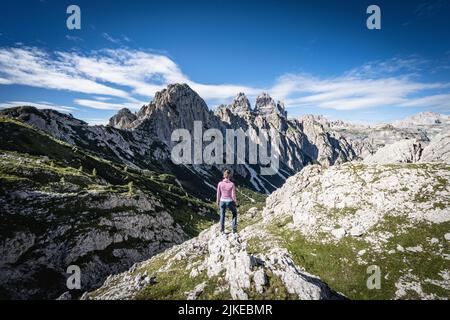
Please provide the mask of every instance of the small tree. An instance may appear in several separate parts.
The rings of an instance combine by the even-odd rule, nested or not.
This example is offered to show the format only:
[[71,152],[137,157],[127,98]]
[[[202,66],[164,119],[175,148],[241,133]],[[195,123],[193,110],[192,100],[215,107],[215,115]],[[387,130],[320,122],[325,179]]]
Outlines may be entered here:
[[81,174],[83,171],[83,166],[81,165],[78,170]]
[[125,173],[129,172],[128,171],[128,167],[129,166],[125,165],[124,170]]
[[66,178],[62,177],[60,179],[60,184],[64,186],[65,184],[65,179]]
[[95,167],[92,171],[92,176],[95,177],[97,176],[97,172]]

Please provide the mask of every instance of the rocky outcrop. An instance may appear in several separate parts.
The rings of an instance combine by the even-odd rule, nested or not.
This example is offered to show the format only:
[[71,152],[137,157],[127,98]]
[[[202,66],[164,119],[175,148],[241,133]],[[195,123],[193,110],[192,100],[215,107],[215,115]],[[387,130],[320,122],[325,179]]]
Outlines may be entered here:
[[133,127],[142,130],[148,131],[160,141],[169,146],[171,145],[171,136],[173,131],[177,129],[186,129],[192,134],[194,131],[194,121],[202,121],[203,129],[212,128],[221,128],[221,124],[211,111],[210,111],[202,98],[186,84],[174,84],[161,91],[156,93],[154,100],[148,105],[141,108],[137,115],[137,120],[133,123]]
[[132,127],[132,123],[136,120],[137,120],[137,116],[128,109],[124,108],[125,109],[122,109],[115,115],[109,120],[109,126],[122,129],[128,129]]
[[402,140],[386,146],[379,149],[376,153],[365,158],[364,161],[366,163],[376,163],[380,164],[399,163],[414,163],[418,161],[421,157],[423,151],[423,147],[420,141],[412,140]]
[[[285,215],[292,216],[294,226],[307,235],[319,235],[322,231],[327,233],[331,231],[337,226],[345,230],[344,234],[361,236],[365,234],[387,216],[398,215],[405,215],[411,221],[427,221],[433,223],[439,223],[450,221],[450,213],[447,208],[443,208],[438,204],[450,194],[447,183],[450,176],[450,168],[444,164],[427,165],[405,164],[370,165],[351,163],[325,169],[319,166],[309,166],[293,177],[289,178],[284,186],[272,194],[267,200],[264,215],[266,220],[277,219]],[[418,197],[427,200],[421,202]]]
[[[21,200],[11,200],[7,197],[0,197],[0,203],[3,209],[2,222],[11,226],[9,234],[2,234],[0,241],[0,283],[3,298],[17,299],[42,298],[48,299],[55,298],[66,290],[65,281],[66,270],[71,265],[77,265],[82,271],[81,276],[82,290],[98,286],[108,275],[119,272],[168,248],[187,239],[186,235],[179,225],[175,224],[170,214],[160,209],[161,203],[142,194],[133,198],[112,194],[101,196],[90,194],[85,195],[43,194],[36,192],[25,192],[19,196]],[[64,210],[68,213],[73,212],[75,207],[79,208],[78,217],[72,216],[64,217]],[[16,221],[29,221],[25,226],[15,227]]]
[[[288,179],[285,185],[268,197],[262,213],[254,208],[240,218],[247,226],[236,235],[219,233],[217,224],[199,235],[199,236],[133,267],[127,272],[109,278],[100,289],[83,295],[85,299],[259,299],[324,299],[374,297],[386,299],[447,299],[449,292],[448,261],[450,254],[448,247],[450,216],[448,208],[450,168],[444,164],[409,164],[367,165],[358,163],[348,163],[327,168],[316,165],[306,167],[299,173]],[[373,267],[381,272],[381,289],[375,291],[364,284]],[[335,286],[343,289],[342,295],[330,289]],[[316,277],[311,269],[321,272]]]
[[[268,197],[263,213],[264,223],[269,226],[285,221],[283,230],[280,234],[287,234],[285,239],[295,247],[296,241],[300,243],[299,253],[304,257],[308,257],[306,248],[315,248],[313,254],[319,258],[304,258],[311,264],[323,265],[321,260],[331,254],[335,277],[351,274],[353,279],[366,272],[366,268],[378,268],[383,276],[381,290],[377,293],[385,299],[448,299],[450,295],[450,280],[448,276],[448,262],[450,253],[446,236],[450,221],[449,201],[450,191],[448,184],[450,177],[450,167],[444,163],[424,164],[401,164],[371,165],[349,163],[325,169],[319,166],[308,166],[296,175],[288,179],[284,186]],[[371,296],[371,291],[361,288],[360,295],[343,291],[351,297]],[[341,281],[335,279],[327,283],[332,286]],[[346,285],[354,281],[347,278]],[[328,267],[326,260],[323,266]],[[437,287],[429,286],[430,282]]]
[[450,135],[438,135],[425,147],[420,158],[420,162],[444,162],[450,164]]
[[[239,235],[235,234],[220,234],[218,226],[214,226],[197,237],[171,249],[145,262],[135,265],[127,272],[109,278],[99,290],[84,295],[84,299],[126,299],[145,298],[147,294],[152,295],[151,291],[157,289],[158,284],[150,284],[146,280],[149,276],[157,283],[167,277],[169,272],[175,268],[183,272],[192,284],[192,288],[178,294],[187,299],[228,297],[233,299],[244,300],[251,298],[262,297],[277,299],[288,297],[305,300],[338,299],[343,297],[332,290],[317,277],[308,273],[296,265],[287,250],[276,246],[263,253],[250,253],[248,247],[248,240],[254,236],[256,231],[249,227]],[[152,273],[153,267],[157,263],[161,266]],[[277,292],[274,287],[276,280],[279,287]],[[181,263],[183,269],[178,269]]]

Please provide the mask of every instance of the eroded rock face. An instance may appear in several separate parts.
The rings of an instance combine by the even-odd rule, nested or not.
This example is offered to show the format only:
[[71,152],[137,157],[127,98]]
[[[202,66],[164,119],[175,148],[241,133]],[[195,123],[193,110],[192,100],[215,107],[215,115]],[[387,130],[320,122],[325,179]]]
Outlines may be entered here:
[[437,224],[450,221],[450,211],[446,208],[439,205],[443,199],[449,198],[450,192],[447,183],[450,177],[450,168],[444,164],[426,164],[422,165],[408,164],[368,165],[364,164],[349,163],[325,169],[319,166],[308,166],[298,174],[288,179],[285,185],[269,197],[263,214],[267,222],[286,216],[292,217],[294,226],[304,234],[313,237],[323,233],[330,235],[322,240],[341,238],[346,234],[359,236],[365,235],[375,226],[388,217],[395,216],[403,216],[412,222],[416,221],[433,223]]
[[450,135],[438,135],[425,147],[420,158],[420,162],[444,162],[448,164],[450,163]]
[[109,120],[109,126],[121,129],[128,129],[132,127],[132,123],[136,120],[137,120],[137,116],[128,109],[124,108],[125,109],[122,109],[115,115]]
[[[356,157],[349,143],[341,136],[337,134],[327,132],[322,125],[313,117],[304,117],[298,120],[288,119],[284,106],[281,102],[277,102],[271,98],[268,94],[263,94],[257,97],[254,110],[249,109],[248,101],[243,94],[239,94],[230,106],[221,105],[216,111],[216,115],[229,127],[246,131],[251,128],[256,131],[263,129],[278,133],[281,141],[280,150],[281,155],[280,160],[284,170],[296,172],[300,170],[307,164],[317,162],[327,165],[353,160]],[[242,105],[245,100],[244,107],[236,107],[236,105]],[[282,176],[287,176],[284,172]]]
[[343,136],[333,132],[327,132],[319,121],[317,121],[316,116],[308,115],[299,118],[298,122],[308,141],[305,145],[306,153],[313,159],[319,163],[328,166],[342,163],[356,159],[356,154],[351,146]]
[[132,124],[136,129],[139,125],[144,130],[148,130],[155,135],[159,140],[167,145],[171,145],[171,136],[173,131],[177,129],[186,129],[193,134],[194,130],[194,121],[202,121],[203,129],[208,128],[216,128],[220,129],[221,125],[219,121],[209,109],[203,99],[186,84],[174,84],[161,91],[156,93],[154,100],[148,106],[144,106],[137,114],[138,119]]
[[372,163],[384,164],[395,163],[413,163],[417,162],[421,158],[423,150],[423,146],[421,142],[416,140],[402,140],[386,146],[379,149],[376,153],[365,158],[364,162],[369,164]]
[[[159,284],[147,285],[137,281],[147,275],[166,282],[169,274],[191,284],[184,292],[178,292],[177,297],[193,299],[200,298],[223,298],[244,299],[261,297],[278,298],[323,299],[343,298],[317,277],[310,274],[297,262],[306,260],[314,265],[331,266],[323,262],[324,254],[333,256],[331,269],[343,264],[345,270],[358,278],[359,271],[366,275],[366,267],[381,262],[382,271],[390,275],[382,280],[387,299],[407,298],[411,291],[420,298],[427,299],[446,298],[445,293],[450,287],[447,267],[450,254],[446,245],[450,220],[447,201],[449,197],[448,180],[450,176],[450,167],[444,163],[424,164],[402,163],[398,164],[370,165],[359,163],[348,163],[327,168],[319,165],[308,166],[299,173],[288,179],[285,185],[268,197],[262,216],[252,214],[257,209],[251,208],[249,215],[256,221],[235,235],[221,235],[217,225],[202,233],[196,238],[192,239],[134,267],[128,272],[111,278],[98,290],[85,295],[88,299],[128,299],[152,297],[156,294],[171,289]],[[339,283],[335,271],[327,269],[333,282]],[[429,283],[438,286],[440,291],[430,292]],[[295,241],[303,241],[297,249]],[[431,271],[424,275],[424,269]]]
[[[450,257],[446,236],[450,221],[450,212],[449,207],[450,191],[448,182],[450,178],[450,165],[442,163],[422,163],[374,164],[348,163],[342,165],[325,168],[318,166],[308,166],[299,173],[288,179],[284,186],[268,197],[263,214],[264,224],[270,226],[287,220],[284,231],[290,230],[290,239],[296,234],[310,245],[321,247],[331,247],[330,252],[351,252],[342,256],[347,270],[357,270],[374,264],[380,267],[384,274],[389,273],[389,277],[383,280],[385,299],[407,299],[412,297],[423,299],[448,299],[450,280],[448,276],[448,261]],[[436,287],[429,287],[430,282]],[[315,263],[321,263],[319,258]]]
[[276,114],[282,117],[287,117],[287,113],[286,113],[284,104],[280,102],[276,102],[269,94],[265,93],[263,93],[256,98],[255,108],[255,112],[259,114],[264,116],[268,116]]
[[[80,266],[82,288],[88,289],[100,285],[106,276],[128,269],[133,263],[144,260],[176,244],[182,243],[188,238],[180,226],[176,224],[170,214],[165,211],[157,200],[142,194],[132,197],[111,194],[104,196],[98,196],[94,194],[80,195],[35,193],[23,195],[21,201],[16,199],[12,202],[7,198],[0,198],[0,202],[4,215],[2,223],[7,223],[12,227],[9,235],[3,234],[0,243],[0,283],[2,298],[23,299],[37,298],[54,299],[66,290],[66,270],[71,265]],[[77,215],[64,216],[64,211],[73,212],[75,207],[81,208]],[[14,232],[16,221],[29,221],[18,230]]]

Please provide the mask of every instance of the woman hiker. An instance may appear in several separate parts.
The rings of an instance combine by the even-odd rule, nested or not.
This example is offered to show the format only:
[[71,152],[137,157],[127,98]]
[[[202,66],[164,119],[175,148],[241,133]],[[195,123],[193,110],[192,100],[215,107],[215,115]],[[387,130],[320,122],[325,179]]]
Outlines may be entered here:
[[237,207],[236,192],[234,183],[230,181],[231,175],[230,170],[225,170],[223,176],[224,179],[218,184],[217,190],[216,203],[220,210],[220,222],[221,232],[224,233],[225,229],[225,214],[227,207],[232,213],[232,229],[233,233],[237,233]]

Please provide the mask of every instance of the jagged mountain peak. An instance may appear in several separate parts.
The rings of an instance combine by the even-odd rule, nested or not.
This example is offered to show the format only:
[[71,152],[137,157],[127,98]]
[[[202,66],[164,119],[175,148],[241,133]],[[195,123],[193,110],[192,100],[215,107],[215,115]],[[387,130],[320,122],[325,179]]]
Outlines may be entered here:
[[186,95],[198,96],[197,92],[194,91],[188,84],[184,83],[173,83],[175,84],[170,84],[164,89],[160,91],[156,92],[154,101],[165,100],[163,99],[169,98],[173,98]]
[[[211,112],[206,103],[188,84],[182,83],[170,84],[162,90],[155,93],[154,99],[147,105],[144,105],[135,115],[127,109],[123,109],[110,119],[110,125],[120,129],[135,129],[139,127],[148,120],[155,123],[159,123],[164,128],[177,125],[177,128],[186,128],[189,122],[198,121],[210,122]],[[164,141],[166,141],[168,132],[164,132]]]
[[237,95],[229,106],[228,106],[230,110],[234,113],[248,113],[252,111],[250,103],[248,99],[245,94],[246,93],[241,92],[237,94]]
[[285,118],[287,117],[287,112],[286,112],[284,104],[280,101],[276,102],[269,94],[265,92],[257,96],[254,110],[257,114],[265,116],[276,114]]
[[133,125],[132,124],[137,118],[136,114],[131,112],[128,108],[124,108],[120,110],[117,114],[110,118],[109,122],[109,126],[122,129],[129,128]]

